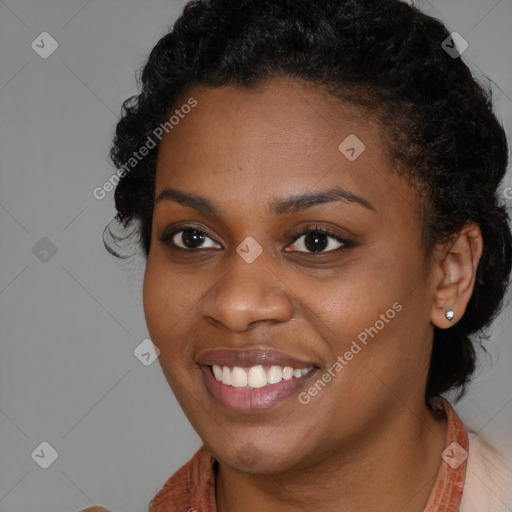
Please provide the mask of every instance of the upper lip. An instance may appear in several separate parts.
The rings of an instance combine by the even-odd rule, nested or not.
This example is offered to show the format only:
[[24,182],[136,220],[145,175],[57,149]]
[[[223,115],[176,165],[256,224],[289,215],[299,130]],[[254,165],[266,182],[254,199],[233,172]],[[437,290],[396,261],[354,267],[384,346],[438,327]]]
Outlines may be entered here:
[[212,350],[208,350],[200,353],[197,359],[197,363],[201,365],[210,366],[215,364],[227,366],[250,367],[258,365],[265,365],[288,366],[297,369],[308,368],[315,365],[310,361],[298,358],[277,350],[266,347],[254,347],[250,349],[241,349],[221,348]]

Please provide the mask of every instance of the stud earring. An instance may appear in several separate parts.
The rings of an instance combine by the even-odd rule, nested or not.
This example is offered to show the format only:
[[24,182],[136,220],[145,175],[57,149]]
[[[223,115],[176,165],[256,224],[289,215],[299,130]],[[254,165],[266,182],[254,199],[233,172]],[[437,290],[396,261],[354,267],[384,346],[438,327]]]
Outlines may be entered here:
[[450,321],[453,321],[455,314],[453,310],[447,310],[445,314],[446,319]]

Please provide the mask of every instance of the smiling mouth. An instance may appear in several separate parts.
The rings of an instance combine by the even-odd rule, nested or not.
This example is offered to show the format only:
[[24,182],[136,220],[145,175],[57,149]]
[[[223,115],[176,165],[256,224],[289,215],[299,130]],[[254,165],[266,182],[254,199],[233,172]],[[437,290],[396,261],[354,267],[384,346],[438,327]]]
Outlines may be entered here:
[[269,366],[258,365],[250,367],[232,367],[214,364],[210,366],[200,365],[203,381],[208,391],[218,404],[229,410],[240,413],[259,413],[272,409],[298,393],[300,389],[320,371],[318,367],[312,366],[305,368],[295,369],[291,367]]
[[274,365],[270,366],[256,365],[249,368],[240,367],[236,366],[232,367],[222,365],[214,364],[210,368],[217,381],[227,386],[238,388],[256,389],[277,384],[284,380],[287,381],[294,379],[298,379],[314,370],[314,366],[295,369],[289,366],[282,366]]
[[196,361],[201,371],[204,384],[208,392],[217,404],[228,410],[240,413],[250,413],[263,412],[274,408],[291,398],[296,393],[321,370],[311,359],[296,356],[264,346],[245,349],[220,348],[203,352],[197,355]]

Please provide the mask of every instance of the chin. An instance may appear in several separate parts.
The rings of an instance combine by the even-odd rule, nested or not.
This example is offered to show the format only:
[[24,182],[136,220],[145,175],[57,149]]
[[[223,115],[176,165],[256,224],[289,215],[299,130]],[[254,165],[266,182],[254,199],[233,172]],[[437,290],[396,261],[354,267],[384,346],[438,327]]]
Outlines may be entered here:
[[[277,474],[309,465],[311,461],[305,462],[306,451],[303,441],[286,438],[275,438],[263,436],[253,439],[248,435],[235,436],[219,444],[219,434],[212,437],[214,441],[211,443],[204,439],[205,446],[208,450],[221,464],[239,472],[257,475]],[[270,435],[275,426],[268,430]]]

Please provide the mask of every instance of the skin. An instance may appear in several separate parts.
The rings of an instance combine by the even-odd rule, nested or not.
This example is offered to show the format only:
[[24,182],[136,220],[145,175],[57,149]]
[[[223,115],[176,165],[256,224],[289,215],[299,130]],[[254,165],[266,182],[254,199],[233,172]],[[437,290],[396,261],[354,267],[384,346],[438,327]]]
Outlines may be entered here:
[[[152,239],[144,281],[144,308],[150,336],[161,352],[159,362],[181,406],[207,448],[221,464],[215,486],[218,512],[247,511],[345,510],[374,511],[405,510],[423,512],[439,468],[446,440],[447,422],[435,418],[423,403],[434,327],[447,328],[461,318],[471,295],[483,241],[478,227],[470,224],[426,258],[421,236],[420,201],[411,186],[394,174],[381,125],[361,110],[345,104],[317,88],[279,78],[251,90],[227,87],[191,89],[183,98],[194,97],[199,104],[161,142],[156,177],[156,198],[166,188],[203,196],[218,208],[220,216],[211,216],[168,199],[157,202],[154,211]],[[224,409],[207,391],[196,360],[199,353],[214,348],[271,347],[312,362],[323,373],[348,350],[352,341],[397,302],[403,309],[305,406],[293,396],[270,410],[243,414]],[[338,186],[366,200],[374,209],[349,201],[328,202],[277,217],[269,208],[268,202],[300,193],[325,190]],[[205,248],[180,250],[160,240],[170,226],[182,228],[191,224],[206,233]],[[330,237],[321,257],[307,249],[304,236],[293,235],[316,224],[329,228],[355,245],[336,250],[341,244]],[[355,161],[349,161],[337,147],[349,134],[355,134],[367,147]],[[264,250],[250,265],[235,250],[250,235]],[[456,311],[453,323],[444,317],[447,308]],[[183,243],[181,233],[173,239]]]

